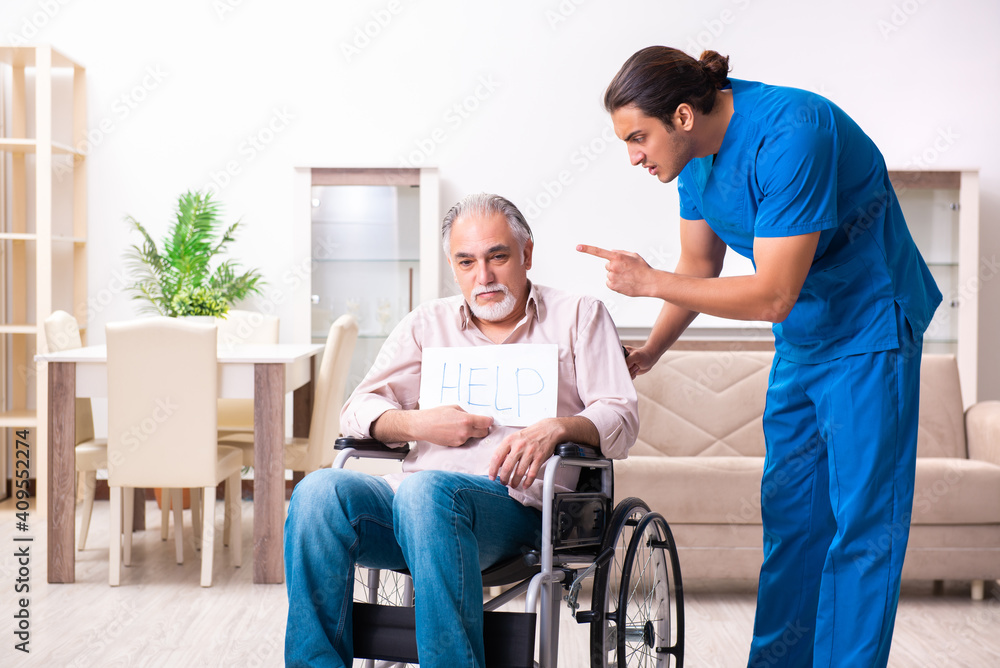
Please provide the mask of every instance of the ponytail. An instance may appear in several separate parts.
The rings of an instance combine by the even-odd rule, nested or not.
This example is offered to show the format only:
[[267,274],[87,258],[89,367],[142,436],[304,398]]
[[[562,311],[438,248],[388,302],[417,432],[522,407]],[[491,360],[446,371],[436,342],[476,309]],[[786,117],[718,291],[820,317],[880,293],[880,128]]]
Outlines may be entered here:
[[[708,78],[715,90],[721,89],[729,85],[728,72],[730,71],[729,64],[729,57],[720,55],[719,53],[713,50],[707,50],[702,52],[699,61]],[[710,110],[703,112],[707,114]]]

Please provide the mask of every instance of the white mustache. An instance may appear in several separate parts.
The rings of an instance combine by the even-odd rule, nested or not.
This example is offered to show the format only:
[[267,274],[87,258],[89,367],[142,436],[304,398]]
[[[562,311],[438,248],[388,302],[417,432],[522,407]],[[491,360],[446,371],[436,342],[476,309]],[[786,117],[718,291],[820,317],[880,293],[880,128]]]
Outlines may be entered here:
[[474,297],[485,292],[501,291],[505,296],[510,294],[509,288],[502,284],[497,283],[473,288],[470,296]]

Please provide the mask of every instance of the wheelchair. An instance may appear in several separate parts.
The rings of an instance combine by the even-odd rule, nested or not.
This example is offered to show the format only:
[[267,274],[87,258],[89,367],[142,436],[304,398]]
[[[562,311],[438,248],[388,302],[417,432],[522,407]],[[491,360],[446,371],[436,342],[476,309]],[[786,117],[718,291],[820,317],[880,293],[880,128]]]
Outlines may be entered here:
[[[613,463],[591,447],[564,442],[546,464],[543,478],[542,549],[525,548],[522,555],[487,568],[482,574],[484,588],[510,587],[484,603],[484,639],[487,668],[555,668],[558,664],[558,639],[561,604],[564,600],[578,624],[589,624],[589,658],[591,668],[644,666],[682,668],[684,651],[684,607],[680,566],[673,536],[665,519],[639,498],[625,498],[613,508]],[[355,600],[353,608],[354,657],[365,660],[365,668],[418,665],[415,629],[412,582],[405,572],[383,572],[358,566],[355,570]],[[352,458],[404,459],[409,448],[391,448],[374,439],[339,438],[335,443],[339,453],[333,466],[340,469]],[[556,469],[567,466],[580,468],[580,477],[575,492],[555,493],[554,484]],[[592,579],[590,610],[581,610],[580,593],[586,580]],[[497,609],[525,594],[525,612],[504,612]],[[538,637],[538,661],[535,657],[536,628]]]

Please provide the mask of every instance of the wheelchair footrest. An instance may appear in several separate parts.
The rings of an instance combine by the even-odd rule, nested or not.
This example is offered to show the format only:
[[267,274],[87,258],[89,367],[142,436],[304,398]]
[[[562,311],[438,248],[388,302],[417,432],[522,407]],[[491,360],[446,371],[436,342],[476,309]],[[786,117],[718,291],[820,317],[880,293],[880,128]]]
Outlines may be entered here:
[[[355,602],[353,606],[353,626],[354,656],[358,658],[418,663],[414,611],[413,607],[386,606]],[[484,612],[484,636],[487,668],[533,668],[536,613]]]

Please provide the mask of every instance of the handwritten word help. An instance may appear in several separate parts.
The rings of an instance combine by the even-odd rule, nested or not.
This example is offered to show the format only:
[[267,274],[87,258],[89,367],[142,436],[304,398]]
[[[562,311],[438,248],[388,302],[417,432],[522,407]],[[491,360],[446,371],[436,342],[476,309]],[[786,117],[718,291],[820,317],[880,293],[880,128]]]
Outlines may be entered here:
[[423,409],[444,405],[459,405],[469,413],[492,416],[497,424],[511,426],[527,426],[547,417],[555,417],[558,397],[558,346],[554,344],[509,344],[503,345],[456,348],[424,348],[422,355],[421,381],[419,405]]

